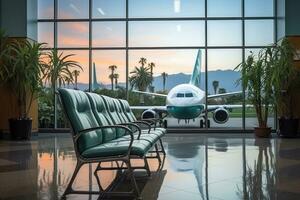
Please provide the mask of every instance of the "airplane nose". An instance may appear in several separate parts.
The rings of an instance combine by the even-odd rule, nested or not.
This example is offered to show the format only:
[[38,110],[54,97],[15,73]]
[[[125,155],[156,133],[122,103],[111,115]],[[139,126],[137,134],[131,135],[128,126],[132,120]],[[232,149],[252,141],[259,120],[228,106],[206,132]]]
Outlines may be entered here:
[[186,106],[182,107],[176,106],[167,106],[167,111],[174,117],[180,119],[192,119],[198,117],[200,115],[204,108],[203,105],[195,105],[193,106]]

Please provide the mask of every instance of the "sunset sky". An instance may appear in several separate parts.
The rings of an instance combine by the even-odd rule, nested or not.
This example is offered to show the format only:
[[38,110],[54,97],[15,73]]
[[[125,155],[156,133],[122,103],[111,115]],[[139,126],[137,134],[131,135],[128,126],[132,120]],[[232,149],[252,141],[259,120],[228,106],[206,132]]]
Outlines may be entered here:
[[[201,20],[192,20],[188,21],[129,21],[129,47],[173,47],[188,46],[192,47],[205,45],[205,22]],[[150,17],[204,17],[204,0],[129,0],[129,17],[137,18]],[[191,73],[194,65],[197,49],[189,49],[185,50],[129,50],[129,72],[137,65],[140,57],[145,57],[148,61],[156,64],[153,75],[157,76],[164,72],[169,74],[180,73]],[[218,20],[212,21],[208,20],[208,46],[242,46],[242,25],[241,20]],[[92,47],[126,47],[126,27],[124,21],[102,22],[92,22]],[[105,84],[110,83],[108,65],[118,65],[117,72],[120,76],[119,82],[125,82],[126,64],[125,50],[93,50],[92,55],[93,61],[96,65],[98,81]],[[58,47],[63,48],[89,48],[89,22],[58,22]],[[273,20],[245,20],[246,33],[245,37],[247,46],[263,46],[273,42]],[[242,59],[242,49],[208,49],[208,70],[227,69],[233,69]],[[93,0],[92,17],[97,18],[125,18],[125,0]],[[58,19],[88,19],[88,5],[86,0],[58,0]],[[208,0],[208,17],[241,17],[241,7],[240,0]],[[245,0],[245,16],[273,16],[272,0]],[[85,70],[80,74],[79,82],[88,83],[88,50],[66,50],[65,53],[73,53],[77,55],[73,59],[79,61]],[[48,43],[49,47],[53,47],[54,36],[53,32],[54,22],[39,23],[39,41]],[[39,19],[53,19],[53,0],[39,0]],[[205,62],[204,51],[202,49],[202,61]],[[204,64],[201,70],[204,71]]]

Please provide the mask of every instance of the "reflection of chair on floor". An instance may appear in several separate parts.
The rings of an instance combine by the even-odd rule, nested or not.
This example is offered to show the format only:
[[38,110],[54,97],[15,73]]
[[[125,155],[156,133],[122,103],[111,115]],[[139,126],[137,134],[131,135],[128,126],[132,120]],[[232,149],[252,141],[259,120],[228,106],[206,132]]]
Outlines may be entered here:
[[148,181],[147,182],[142,191],[142,192],[141,196],[146,198],[143,198],[149,200],[154,200],[158,199],[158,196],[163,183],[165,177],[167,172],[166,170],[161,170],[163,171],[159,171],[152,175],[152,178]]
[[[160,168],[161,169],[151,174],[151,179],[142,175],[144,174],[140,171],[141,175],[137,175],[139,174],[139,171],[134,174],[138,176],[136,179],[137,185],[141,192],[141,195],[142,199],[147,199],[152,200],[157,199],[163,182],[165,176],[167,172],[167,171]],[[100,180],[98,176],[102,176],[99,173],[97,177],[97,182],[99,186],[99,188],[103,191],[117,191],[119,192],[128,191],[128,188],[130,185],[128,178],[128,173],[125,172],[127,171],[121,170],[117,170],[117,172],[114,179],[108,186],[107,184],[105,189],[104,189],[100,182]],[[104,193],[100,194],[99,199],[105,199],[110,196],[105,195],[107,193]],[[128,196],[122,196],[122,199],[126,197],[130,197]],[[116,162],[113,163],[116,164]]]
[[[65,89],[59,89],[59,94],[63,109],[70,123],[72,129],[74,146],[77,159],[77,165],[69,183],[62,197],[63,199],[68,194],[105,194],[122,196],[132,194],[136,196],[140,196],[140,192],[133,174],[133,170],[138,169],[145,169],[149,176],[151,176],[146,154],[153,148],[163,135],[160,131],[150,130],[145,133],[136,124],[130,123],[126,123],[118,124],[119,113],[115,112],[116,108],[113,103],[114,99],[109,98],[105,104],[104,98],[99,95],[85,93],[80,91]],[[97,170],[104,170],[100,164],[103,162],[118,162],[123,163],[114,167],[105,168],[105,170],[110,170],[116,169],[121,170],[126,170],[131,180],[133,192],[113,192],[106,190],[104,192],[100,186],[98,191],[73,191],[72,185],[82,165],[89,163],[99,163],[95,173],[97,178]],[[131,167],[130,159],[142,159],[144,162],[144,166]],[[159,153],[157,149],[157,158],[159,157]],[[105,110],[109,112],[104,113]]]

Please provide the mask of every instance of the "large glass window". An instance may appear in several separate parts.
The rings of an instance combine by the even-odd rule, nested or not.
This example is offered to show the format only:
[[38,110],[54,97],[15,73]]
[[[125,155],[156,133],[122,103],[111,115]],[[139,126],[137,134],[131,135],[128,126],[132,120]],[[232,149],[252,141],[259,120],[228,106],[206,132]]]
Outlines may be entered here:
[[241,7],[242,0],[209,0],[207,1],[208,5],[208,16],[211,17],[241,17],[242,13],[242,5]]
[[129,27],[129,46],[136,47],[142,47],[169,46],[167,47],[174,46],[204,46],[205,42],[205,34],[204,21],[158,21],[160,22],[154,21],[150,21],[144,22],[136,21],[134,22],[130,22]]
[[88,18],[89,16],[89,1],[85,0],[58,0],[58,18],[61,19],[77,19]]
[[54,17],[54,0],[38,0],[38,18],[41,19],[53,19]]
[[[242,60],[242,49],[208,49],[208,70],[207,74],[208,80],[208,95],[214,95],[231,92],[242,91],[242,86],[237,84],[237,81],[240,77],[240,73],[233,70]],[[209,113],[208,116],[210,120],[210,127],[242,128],[242,110],[243,100],[242,95],[236,95],[222,98],[209,98],[207,103],[208,107],[212,109],[218,107],[214,111]],[[226,109],[226,105],[231,106]]]
[[92,36],[93,40],[92,43],[93,47],[125,47],[126,45],[126,27],[125,22],[93,22],[93,29]]
[[[98,90],[100,92],[104,92],[107,90],[118,91],[118,89],[126,89],[126,54],[125,50],[94,50],[92,54],[93,60],[93,68],[92,75],[93,73],[92,82],[92,91]],[[113,69],[112,66],[116,66]]]
[[177,17],[205,17],[205,0],[150,0],[152,1],[146,0],[129,0],[129,17],[136,18],[161,18],[166,17],[170,18]]
[[[127,0],[38,0],[38,41],[47,43],[46,50],[54,48],[66,54],[74,54],[72,59],[79,62],[84,71],[74,73],[77,81],[60,86],[92,91],[119,98],[128,98],[131,105],[166,105],[166,99],[159,97],[143,97],[130,91],[132,86],[130,81],[136,70],[143,66],[147,68],[152,80],[144,90],[168,94],[173,87],[183,83],[189,83],[195,64],[198,50],[201,50],[201,68],[199,88],[208,95],[213,95],[228,92],[242,91],[241,86],[236,84],[241,75],[233,69],[252,52],[257,55],[260,49],[274,42],[276,33],[275,26],[277,16],[274,16],[274,0]],[[208,110],[203,112],[201,116],[192,121],[178,120],[173,117],[169,118],[171,124],[178,127],[187,126],[200,127],[205,115],[210,121],[208,127],[222,129],[247,129],[256,125],[254,108],[248,106],[249,102],[242,94],[225,98],[208,98],[207,106]],[[44,123],[43,127],[66,127],[66,123],[61,118],[59,106],[49,102],[51,113],[48,117],[50,121],[40,119]],[[229,117],[226,122],[220,124],[216,118],[216,111],[225,109]],[[195,97],[193,93],[183,92],[178,94],[182,99]],[[273,126],[273,112],[270,116],[269,124]],[[52,101],[51,96],[48,92],[47,100]],[[224,117],[224,113],[220,112],[220,117]],[[137,117],[142,113],[136,111]],[[225,106],[230,104],[231,108]],[[58,113],[55,118],[54,113]]]
[[246,20],[245,23],[245,42],[246,46],[266,46],[271,44],[274,43],[274,20]]
[[241,20],[212,20],[208,21],[208,28],[207,30],[208,34],[207,43],[208,41],[208,46],[241,46],[242,42],[242,27]]
[[92,3],[93,12],[92,14],[93,18],[125,18],[126,14],[126,0],[92,0],[93,4]]
[[58,43],[58,47],[88,47],[89,43],[89,30],[88,23],[86,22],[59,22],[58,25],[58,37],[57,35]]
[[39,23],[38,26],[38,42],[43,43],[47,43],[46,46],[52,48],[54,47],[54,23],[52,22],[45,22],[43,23]]
[[245,0],[245,16],[248,17],[270,17],[274,15],[274,0]]

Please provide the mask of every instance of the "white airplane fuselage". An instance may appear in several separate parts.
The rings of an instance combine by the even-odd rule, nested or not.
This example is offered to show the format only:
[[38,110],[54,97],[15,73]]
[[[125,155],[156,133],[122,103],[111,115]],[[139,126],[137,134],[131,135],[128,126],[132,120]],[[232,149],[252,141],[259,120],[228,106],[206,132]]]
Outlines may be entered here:
[[205,107],[205,92],[199,88],[191,84],[180,84],[171,89],[167,96],[166,103],[168,113],[170,114],[174,117],[180,119],[193,119],[197,117],[204,111]]

